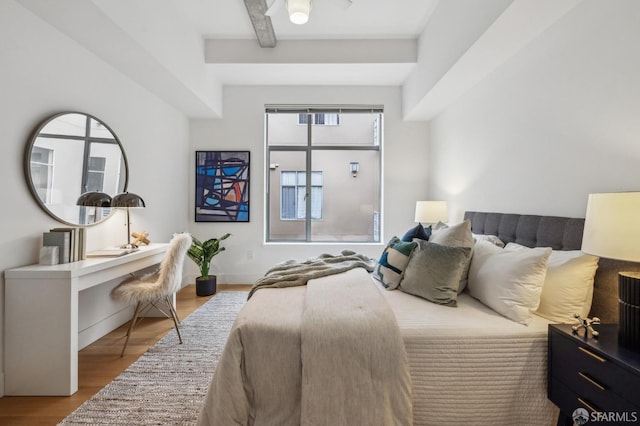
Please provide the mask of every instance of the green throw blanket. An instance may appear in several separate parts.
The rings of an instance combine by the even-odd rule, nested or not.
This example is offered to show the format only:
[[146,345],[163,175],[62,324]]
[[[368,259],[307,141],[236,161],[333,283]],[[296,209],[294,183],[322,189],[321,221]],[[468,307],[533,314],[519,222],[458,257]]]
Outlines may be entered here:
[[280,288],[305,285],[309,280],[339,273],[352,269],[360,267],[366,269],[369,273],[373,271],[376,261],[368,257],[349,250],[343,250],[340,255],[323,254],[316,258],[312,258],[305,261],[289,260],[278,264],[269,270],[263,277],[256,281],[249,294],[248,299],[260,288]]

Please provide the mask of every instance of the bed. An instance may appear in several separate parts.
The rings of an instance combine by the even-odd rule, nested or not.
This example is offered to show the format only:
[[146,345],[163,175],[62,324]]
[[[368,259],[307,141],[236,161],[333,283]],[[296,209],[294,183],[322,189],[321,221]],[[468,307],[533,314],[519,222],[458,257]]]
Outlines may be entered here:
[[[466,212],[464,218],[473,235],[471,262],[459,277],[469,277],[469,288],[461,293],[448,288],[449,301],[436,298],[437,304],[405,291],[388,291],[387,279],[374,279],[379,267],[371,274],[361,267],[311,280],[307,285],[260,289],[253,294],[238,316],[219,362],[198,420],[199,425],[425,425],[460,424],[489,425],[555,425],[558,411],[547,398],[546,381],[547,331],[554,315],[529,315],[522,321],[522,308],[499,313],[501,307],[489,307],[479,295],[481,276],[484,272],[481,254],[497,249],[487,241],[479,242],[485,234],[513,247],[509,256],[546,256],[550,253],[567,254],[580,249],[584,219],[478,212]],[[588,305],[597,308],[616,306],[601,288],[611,286],[617,265],[608,265],[603,274],[599,269],[594,290],[592,274]],[[607,308],[596,314],[606,319],[616,316]],[[446,256],[463,256],[462,252],[447,251]],[[402,274],[405,280],[410,274],[408,269]]]

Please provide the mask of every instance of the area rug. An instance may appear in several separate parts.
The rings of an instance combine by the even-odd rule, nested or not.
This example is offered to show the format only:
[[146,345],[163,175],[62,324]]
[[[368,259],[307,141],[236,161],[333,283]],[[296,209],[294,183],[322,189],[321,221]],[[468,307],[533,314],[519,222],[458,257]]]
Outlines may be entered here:
[[170,332],[102,390],[62,421],[59,425],[192,425],[196,422],[201,404],[204,399],[216,365],[237,314],[246,301],[248,292],[225,291],[218,294],[182,321],[180,327],[184,343],[180,345],[175,329]]

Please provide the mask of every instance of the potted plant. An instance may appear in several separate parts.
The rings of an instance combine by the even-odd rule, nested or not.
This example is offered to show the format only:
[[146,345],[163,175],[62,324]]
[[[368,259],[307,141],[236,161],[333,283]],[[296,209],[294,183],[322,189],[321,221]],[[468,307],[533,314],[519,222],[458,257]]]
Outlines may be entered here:
[[216,293],[216,288],[217,276],[209,274],[211,259],[226,248],[220,246],[220,241],[227,239],[231,234],[228,233],[219,238],[212,238],[203,242],[192,236],[192,244],[187,253],[188,257],[196,263],[200,270],[201,276],[196,278],[196,294],[199,296],[208,296]]

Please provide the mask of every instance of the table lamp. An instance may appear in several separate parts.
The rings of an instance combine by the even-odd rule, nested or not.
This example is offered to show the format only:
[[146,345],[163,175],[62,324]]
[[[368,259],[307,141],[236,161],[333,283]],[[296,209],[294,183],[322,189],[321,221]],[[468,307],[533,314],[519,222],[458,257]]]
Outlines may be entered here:
[[[626,192],[622,193],[609,193],[589,194],[582,245],[582,252],[606,258],[632,262],[640,262],[640,192]],[[640,350],[640,273],[630,272],[619,272],[618,276],[619,292],[619,315],[618,340],[620,344],[631,349]]]
[[130,208],[144,208],[145,204],[144,200],[138,195],[133,193],[125,192],[113,197],[111,203],[111,207],[116,208],[126,208],[127,234],[127,243],[120,247],[126,249],[133,249],[137,248],[137,245],[131,243],[130,220]]
[[414,221],[421,224],[433,224],[439,222],[448,222],[448,210],[446,201],[416,201],[415,217]]
[[[76,202],[76,205],[83,207],[103,208],[107,208],[111,207],[111,203],[112,199],[111,196],[103,192],[93,191],[82,193]],[[81,213],[80,223],[84,223],[90,221],[87,219],[88,215],[84,209]],[[98,220],[94,215],[93,222]]]

